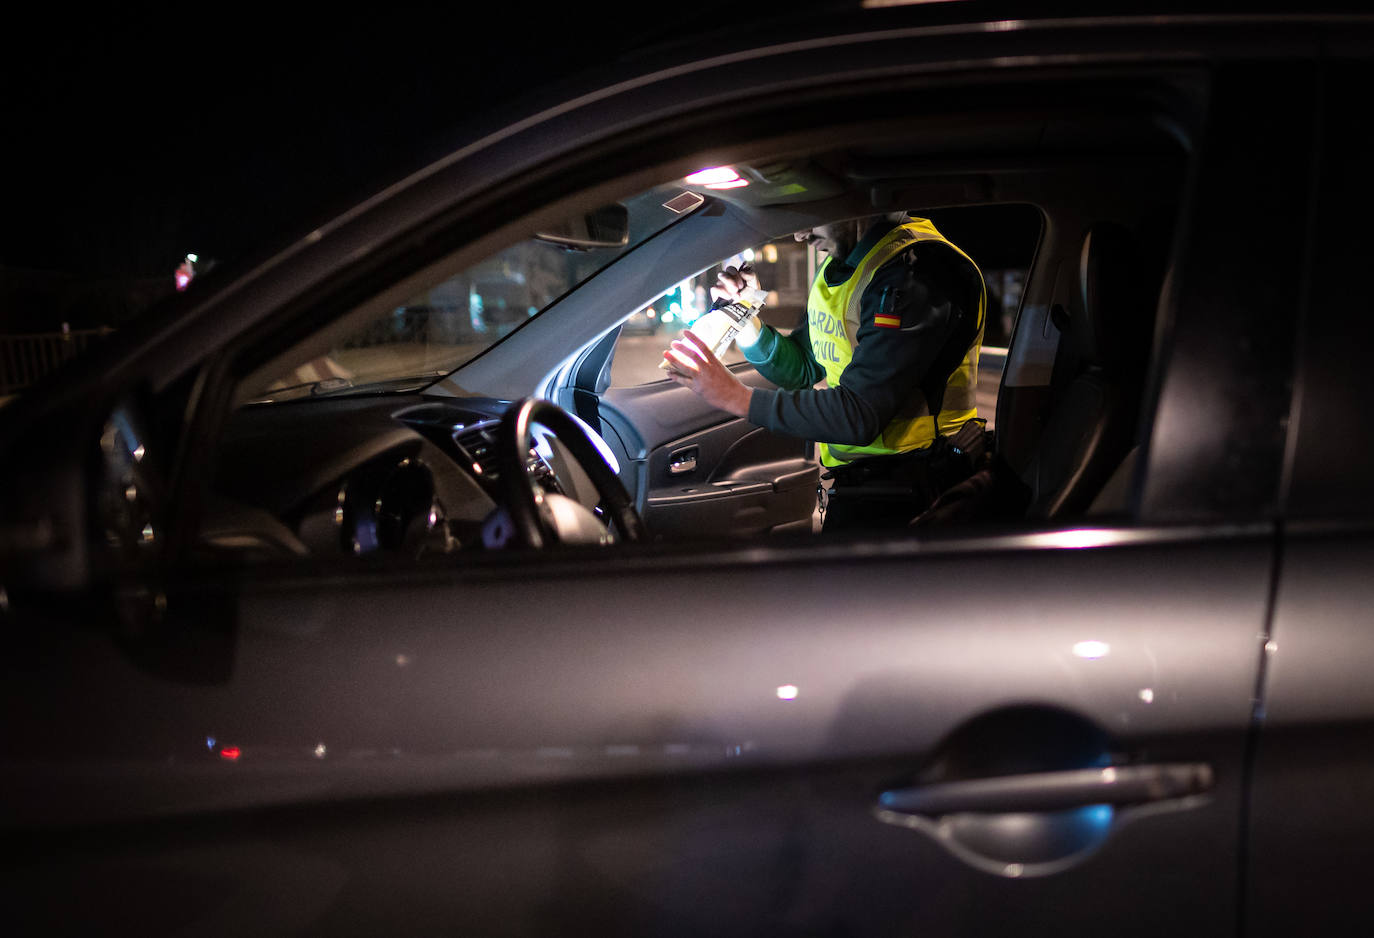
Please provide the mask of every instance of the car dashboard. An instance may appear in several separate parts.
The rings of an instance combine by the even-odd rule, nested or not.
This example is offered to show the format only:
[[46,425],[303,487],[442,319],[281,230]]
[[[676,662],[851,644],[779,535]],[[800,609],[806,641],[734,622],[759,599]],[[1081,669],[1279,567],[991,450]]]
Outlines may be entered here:
[[[246,555],[322,557],[379,554],[417,556],[505,546],[488,523],[504,500],[497,465],[496,431],[509,402],[485,399],[435,400],[413,395],[383,395],[252,405],[237,410],[226,427],[200,541],[203,547]],[[531,483],[544,491],[569,495],[594,508],[595,493],[556,439],[537,431],[526,463]]]

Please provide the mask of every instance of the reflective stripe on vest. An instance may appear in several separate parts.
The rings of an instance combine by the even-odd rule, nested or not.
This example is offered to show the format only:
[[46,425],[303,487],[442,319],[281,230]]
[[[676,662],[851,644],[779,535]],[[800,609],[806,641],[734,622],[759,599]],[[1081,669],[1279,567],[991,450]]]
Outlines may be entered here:
[[[852,358],[859,326],[861,298],[879,268],[919,241],[938,241],[954,250],[978,268],[967,254],[944,238],[928,220],[916,218],[893,229],[875,244],[844,283],[830,287],[823,274],[833,259],[828,257],[813,282],[807,305],[809,335],[814,357],[825,371],[828,386],[837,387]],[[932,418],[924,393],[916,387],[895,415],[872,442],[865,446],[819,442],[822,464],[836,467],[861,456],[894,454],[924,448],[932,444],[937,432],[949,434],[977,415],[975,397],[978,358],[982,340],[986,305],[986,287],[982,284],[977,313],[977,334],[962,361],[948,379],[939,415]]]

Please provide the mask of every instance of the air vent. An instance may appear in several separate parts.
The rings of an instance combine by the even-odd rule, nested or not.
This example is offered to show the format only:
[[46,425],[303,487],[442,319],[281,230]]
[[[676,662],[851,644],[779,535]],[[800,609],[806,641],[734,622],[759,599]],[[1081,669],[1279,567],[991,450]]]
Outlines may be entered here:
[[[494,482],[500,477],[497,461],[497,421],[456,430],[453,437],[455,444],[470,461],[474,468],[474,473],[486,482]],[[551,466],[540,456],[535,448],[531,448],[527,456],[526,466],[532,482],[542,486],[546,491],[562,492]]]
[[471,461],[475,469],[484,479],[495,480],[498,475],[496,460],[497,449],[496,440],[497,423],[494,422],[457,430],[454,435],[454,442]]

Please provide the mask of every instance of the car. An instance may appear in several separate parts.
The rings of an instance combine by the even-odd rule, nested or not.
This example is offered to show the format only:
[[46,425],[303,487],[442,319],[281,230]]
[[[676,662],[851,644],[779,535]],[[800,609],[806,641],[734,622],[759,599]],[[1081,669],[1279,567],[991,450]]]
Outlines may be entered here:
[[[1078,16],[981,21],[976,5],[867,9],[659,47],[489,111],[447,154],[332,219],[303,219],[298,238],[217,267],[0,410],[0,618],[9,640],[3,668],[4,898],[12,919],[52,932],[531,935],[1277,934],[1335,932],[1359,914],[1371,826],[1374,507],[1374,432],[1365,405],[1371,328],[1356,275],[1369,248],[1371,130],[1362,115],[1374,61],[1374,18],[1366,14]],[[1025,505],[990,504],[890,533],[819,534],[821,474],[813,445],[733,419],[653,371],[615,378],[616,358],[656,358],[669,336],[623,336],[624,321],[673,289],[816,224],[895,210],[930,219],[977,262],[1003,309],[986,404],[997,464],[1025,489]],[[480,295],[521,298],[499,329],[474,312]],[[688,181],[705,168],[727,169],[743,186]],[[796,282],[760,261],[764,287]],[[736,376],[767,386],[745,360]]]

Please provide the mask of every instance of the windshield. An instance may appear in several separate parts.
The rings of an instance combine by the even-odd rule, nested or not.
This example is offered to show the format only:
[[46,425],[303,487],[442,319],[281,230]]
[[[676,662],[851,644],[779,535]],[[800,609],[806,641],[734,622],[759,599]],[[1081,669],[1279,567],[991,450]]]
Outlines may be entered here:
[[300,364],[268,385],[258,403],[377,390],[406,390],[421,387],[467,363],[636,246],[699,206],[702,198],[679,187],[664,186],[623,201],[629,220],[628,244],[612,248],[572,249],[534,238],[526,239],[432,286],[347,336],[326,354]]

